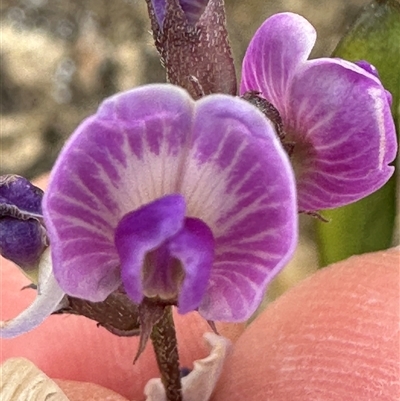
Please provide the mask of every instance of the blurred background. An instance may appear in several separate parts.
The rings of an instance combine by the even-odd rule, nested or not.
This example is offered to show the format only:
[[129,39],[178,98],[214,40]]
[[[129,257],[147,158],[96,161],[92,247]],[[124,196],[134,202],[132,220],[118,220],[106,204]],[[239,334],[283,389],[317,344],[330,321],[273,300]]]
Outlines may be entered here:
[[[145,0],[17,0],[1,0],[2,40],[0,52],[0,96],[1,118],[0,145],[0,174],[15,173],[30,178],[36,177],[50,170],[63,144],[82,119],[94,112],[103,98],[119,91],[143,84],[164,81],[164,74],[152,41]],[[316,27],[318,34],[317,44],[313,52],[312,57],[329,56],[341,38],[368,0],[226,0],[228,27],[239,77],[241,60],[251,37],[262,22],[272,14],[283,11],[292,11],[303,15]],[[270,297],[274,298],[289,286],[315,271],[317,267],[317,257],[314,244],[313,218],[301,215],[302,236],[295,259],[271,288]]]
[[[0,173],[15,173],[32,178],[50,169],[63,143],[82,119],[94,111],[103,98],[116,92],[146,83],[164,81],[164,74],[152,41],[145,0],[116,0],[112,2],[104,0],[1,0],[2,43],[0,53],[1,97],[1,156]],[[291,11],[302,14],[317,28],[318,41],[312,56],[329,55],[340,38],[367,0],[297,0],[293,1],[255,0],[226,0],[228,26],[238,71],[247,45],[254,32],[267,17],[276,12]]]

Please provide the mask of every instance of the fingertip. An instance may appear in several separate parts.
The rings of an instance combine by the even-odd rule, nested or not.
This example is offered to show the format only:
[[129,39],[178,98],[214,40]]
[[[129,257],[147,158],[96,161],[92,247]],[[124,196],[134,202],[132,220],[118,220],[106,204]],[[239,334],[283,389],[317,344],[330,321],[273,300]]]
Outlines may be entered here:
[[374,399],[396,401],[400,392],[399,377],[400,366],[399,333],[399,277],[400,248],[354,257],[322,270],[285,294],[265,310],[250,326],[237,342],[232,355],[227,363],[213,400],[256,400],[261,398],[276,401],[315,399],[331,400],[346,399],[369,400]]

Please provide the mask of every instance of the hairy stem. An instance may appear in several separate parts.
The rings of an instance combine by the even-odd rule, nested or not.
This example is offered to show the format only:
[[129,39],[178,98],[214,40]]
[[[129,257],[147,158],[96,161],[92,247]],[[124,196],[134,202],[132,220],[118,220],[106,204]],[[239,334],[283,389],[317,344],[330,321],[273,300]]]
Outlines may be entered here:
[[150,337],[155,351],[157,362],[161,375],[161,379],[166,392],[166,397],[168,401],[182,401],[182,396],[180,376],[179,356],[178,354],[176,334],[173,319],[171,306],[166,306],[162,317],[153,327],[152,332]]

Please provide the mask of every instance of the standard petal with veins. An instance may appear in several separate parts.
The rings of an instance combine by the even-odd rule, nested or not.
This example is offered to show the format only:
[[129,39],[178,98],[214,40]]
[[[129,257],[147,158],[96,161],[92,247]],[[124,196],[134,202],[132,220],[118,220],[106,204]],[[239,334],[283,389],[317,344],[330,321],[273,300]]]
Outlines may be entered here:
[[[178,305],[181,311],[193,310],[197,303],[199,312],[206,318],[212,320],[238,321],[247,319],[260,303],[267,284],[284,265],[293,252],[297,238],[296,205],[294,179],[289,160],[274,133],[272,126],[256,108],[243,100],[225,95],[211,95],[196,102],[182,89],[169,85],[151,85],[119,94],[105,101],[96,114],[85,121],[77,130],[62,152],[53,170],[43,206],[45,219],[52,244],[54,272],[61,287],[70,295],[94,301],[101,301],[118,288],[124,287],[136,302],[151,289],[143,287],[145,281],[133,283],[135,279],[156,283],[154,276],[159,269],[177,269],[177,264],[168,262],[172,257],[181,263],[183,275],[167,272],[162,293],[172,286],[167,281],[175,276],[181,283]],[[135,224],[128,230],[130,221],[152,201],[156,206],[162,230]],[[145,262],[140,272],[129,256],[129,243],[145,250],[146,256],[156,264],[149,270]],[[179,217],[173,206],[170,210],[171,220],[163,210],[168,199],[185,204],[184,215]],[[188,292],[204,288],[192,298]],[[121,230],[128,235],[122,243]],[[202,284],[195,289],[196,276]],[[211,266],[208,257],[201,254],[213,255]],[[203,251],[191,254],[193,247]],[[205,276],[201,276],[203,269],[210,270]],[[116,250],[123,243],[123,253]],[[212,233],[213,241],[208,237],[207,230]],[[176,228],[166,230],[176,224]]]

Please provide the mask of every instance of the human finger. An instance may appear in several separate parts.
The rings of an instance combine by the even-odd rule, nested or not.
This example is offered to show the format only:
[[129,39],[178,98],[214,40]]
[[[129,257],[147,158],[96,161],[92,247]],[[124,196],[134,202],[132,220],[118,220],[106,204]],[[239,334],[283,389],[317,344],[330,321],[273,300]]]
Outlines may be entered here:
[[[103,400],[112,401],[128,401],[128,399],[110,390],[95,384],[91,383],[73,381],[63,380],[54,380],[57,384],[62,390],[69,400],[70,401],[105,401]],[[130,401],[136,401],[131,399]]]
[[353,257],[324,269],[289,291],[268,307],[237,341],[232,356],[227,362],[213,399],[217,401],[253,400],[266,399],[273,401],[334,400],[369,400],[396,401],[400,393],[399,374],[400,370],[399,327],[400,316],[399,287],[400,247],[387,251]]

